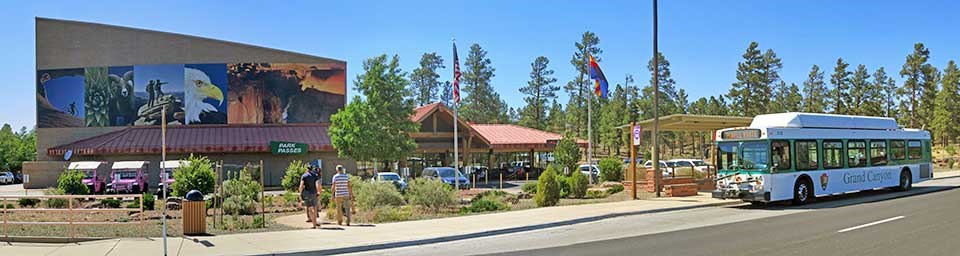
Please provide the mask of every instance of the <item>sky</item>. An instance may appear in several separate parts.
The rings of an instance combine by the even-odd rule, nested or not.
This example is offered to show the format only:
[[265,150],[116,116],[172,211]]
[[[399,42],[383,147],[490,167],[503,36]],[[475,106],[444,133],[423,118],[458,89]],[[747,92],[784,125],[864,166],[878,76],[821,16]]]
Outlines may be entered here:
[[[143,1],[31,1],[5,6],[0,12],[0,49],[9,66],[0,70],[3,81],[0,86],[6,97],[0,110],[0,121],[18,127],[35,125],[35,17],[76,20],[192,35],[237,42],[344,60],[348,63],[348,99],[356,95],[352,84],[365,59],[381,54],[399,54],[402,66],[407,73],[416,68],[422,53],[436,52],[443,57],[447,68],[440,71],[442,81],[452,78],[452,39],[456,38],[462,63],[471,44],[478,43],[486,50],[496,70],[492,85],[511,107],[522,107],[524,97],[517,91],[529,81],[530,63],[538,56],[547,56],[560,86],[577,76],[576,69],[569,63],[577,42],[584,31],[597,33],[602,51],[600,65],[611,84],[623,83],[625,75],[631,74],[641,86],[650,82],[646,64],[652,56],[652,1],[517,1],[501,0],[479,1],[241,1],[165,1],[158,3]],[[689,99],[726,93],[734,81],[737,64],[749,43],[756,40],[762,49],[773,49],[783,61],[782,80],[800,85],[813,65],[818,65],[830,75],[839,56],[852,65],[851,69],[862,63],[872,71],[882,66],[901,83],[903,79],[896,75],[915,43],[922,42],[931,50],[930,63],[942,69],[949,60],[960,60],[960,4],[956,1],[784,1],[752,0],[736,1],[677,0],[659,2],[659,49],[671,63],[673,78],[690,95]],[[568,98],[562,92],[559,101],[566,104]]]

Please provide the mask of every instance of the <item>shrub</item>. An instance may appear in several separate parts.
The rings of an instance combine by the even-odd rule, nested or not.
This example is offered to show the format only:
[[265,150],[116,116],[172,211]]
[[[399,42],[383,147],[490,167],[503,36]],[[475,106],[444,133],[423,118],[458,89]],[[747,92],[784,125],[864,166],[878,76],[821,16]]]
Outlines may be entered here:
[[473,200],[469,207],[463,207],[459,210],[461,214],[472,213],[486,212],[495,211],[506,210],[510,209],[510,206],[503,202],[500,197],[492,196],[484,197],[478,200]]
[[550,165],[540,177],[537,187],[537,192],[534,199],[537,205],[541,207],[556,205],[559,201],[560,197],[560,188],[556,178],[557,178],[555,165]]
[[57,183],[57,189],[61,191],[66,194],[77,195],[89,194],[89,188],[83,184],[82,180],[84,177],[84,173],[80,171],[76,170],[65,170],[59,177]]
[[259,215],[254,215],[252,223],[251,228],[256,228],[265,227],[264,222],[263,216]]
[[100,200],[101,206],[105,208],[119,208],[121,204],[121,200],[114,198],[105,198]]
[[224,197],[224,201],[222,207],[225,214],[255,214],[260,191],[260,185],[252,179],[249,173],[245,171],[240,171],[238,177],[225,181],[221,189],[221,193]]
[[613,186],[609,188],[608,188],[606,192],[609,194],[615,194],[624,191],[625,187],[621,184],[617,184]]
[[284,176],[281,183],[282,187],[288,191],[293,192],[297,192],[299,189],[299,185],[303,174],[307,172],[307,164],[303,162],[298,160],[293,160],[287,168]]
[[288,191],[282,195],[286,204],[289,205],[297,206],[299,202],[300,198],[299,194],[298,193],[290,192]]
[[203,156],[197,156],[191,155],[187,160],[189,164],[181,166],[174,171],[173,176],[175,180],[171,187],[173,195],[179,197],[184,197],[188,191],[196,189],[205,195],[214,191],[214,185],[216,181],[215,174],[213,168],[213,163],[207,158]]
[[40,203],[40,199],[30,198],[21,198],[19,199],[18,200],[18,204],[21,208],[30,207],[35,207]]
[[623,177],[623,164],[621,160],[616,158],[605,158],[600,161],[598,167],[600,170],[600,178],[604,181],[621,181]]
[[586,198],[593,199],[599,199],[604,198],[610,195],[608,192],[601,190],[588,190],[586,196]]
[[578,171],[577,166],[577,162],[580,158],[580,148],[572,136],[564,136],[564,138],[560,140],[556,146],[554,153],[556,173],[564,173],[564,168],[568,168],[568,171],[573,172]]
[[[143,206],[145,210],[154,210],[155,206],[155,196],[152,194],[148,193],[144,193],[143,196],[144,199]],[[135,198],[134,201],[127,205],[126,204],[126,208],[140,208],[140,198]]]
[[589,182],[588,177],[582,173],[578,171],[572,173],[570,177],[566,179],[570,190],[568,196],[570,198],[575,198],[579,199],[584,197],[588,188]]
[[555,176],[558,187],[560,191],[560,195],[559,193],[560,198],[565,198],[569,196],[570,190],[569,182],[567,180],[571,178],[566,176],[560,175],[559,174]]
[[458,203],[457,193],[451,186],[447,185],[438,179],[428,179],[416,179],[408,185],[408,188],[406,194],[411,204],[421,206],[432,210],[437,213],[440,209],[454,205]]
[[[68,199],[64,198],[48,198],[45,202],[47,208],[67,208],[69,205]],[[44,191],[44,195],[62,195],[65,193],[58,189],[48,189]]]
[[523,184],[521,188],[523,192],[528,194],[532,194],[536,193],[537,190],[537,186],[538,182],[534,181],[530,182],[528,182]]
[[945,151],[951,156],[955,156],[957,154],[958,150],[956,146],[954,145],[949,145],[945,147]]
[[[357,205],[362,209],[372,209],[384,206],[400,206],[405,203],[403,197],[392,183],[380,182],[359,182],[364,184],[361,186],[363,191],[354,191]],[[357,188],[356,184],[353,185]]]
[[503,191],[497,190],[488,190],[478,194],[471,199],[471,203],[482,199],[491,198],[501,198],[499,199],[512,196],[508,193]]
[[324,190],[320,195],[318,201],[319,199],[319,203],[322,208],[327,208],[327,207],[330,203],[332,199],[332,193],[328,190]]
[[4,207],[7,209],[13,209],[15,208],[14,204],[10,203],[6,204]]
[[370,218],[371,221],[377,223],[390,222],[405,221],[411,219],[414,213],[413,208],[409,206],[404,206],[400,207],[378,207],[368,212],[372,215]]

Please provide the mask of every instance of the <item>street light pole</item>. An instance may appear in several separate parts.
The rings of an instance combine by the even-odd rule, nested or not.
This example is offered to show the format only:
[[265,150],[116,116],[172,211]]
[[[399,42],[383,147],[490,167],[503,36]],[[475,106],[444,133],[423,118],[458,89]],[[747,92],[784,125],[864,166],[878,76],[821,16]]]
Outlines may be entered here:
[[658,35],[658,21],[657,0],[653,0],[653,82],[654,80],[653,88],[654,88],[653,111],[654,115],[652,137],[652,164],[654,169],[656,197],[661,197],[661,190],[662,176],[660,171],[659,158],[658,137],[659,125],[658,127],[659,119],[659,107],[658,103],[659,97],[659,66]]

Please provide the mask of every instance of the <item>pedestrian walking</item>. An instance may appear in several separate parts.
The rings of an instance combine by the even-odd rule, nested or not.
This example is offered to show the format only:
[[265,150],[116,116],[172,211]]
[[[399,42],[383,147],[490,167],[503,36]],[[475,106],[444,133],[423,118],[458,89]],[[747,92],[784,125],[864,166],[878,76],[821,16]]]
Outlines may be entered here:
[[346,216],[346,225],[350,227],[351,219],[351,214],[356,212],[354,205],[352,200],[354,196],[349,179],[349,175],[345,172],[343,165],[337,165],[336,168],[337,174],[333,176],[333,194],[336,205],[336,213],[338,225],[343,225],[343,217]]
[[317,209],[318,201],[318,197],[322,190],[320,175],[319,176],[320,168],[317,166],[311,166],[306,173],[302,176],[299,188],[300,196],[308,218],[308,221],[313,224],[312,229],[317,229],[320,225],[317,221],[318,213]]

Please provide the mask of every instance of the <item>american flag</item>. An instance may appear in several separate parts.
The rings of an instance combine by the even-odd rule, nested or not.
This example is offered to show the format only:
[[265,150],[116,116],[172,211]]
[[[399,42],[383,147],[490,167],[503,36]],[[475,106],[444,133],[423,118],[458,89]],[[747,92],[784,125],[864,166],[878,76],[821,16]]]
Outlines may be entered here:
[[457,51],[455,42],[453,44],[453,63],[454,61],[453,67],[454,71],[453,90],[453,99],[456,105],[460,103],[459,82],[461,75],[460,68]]

